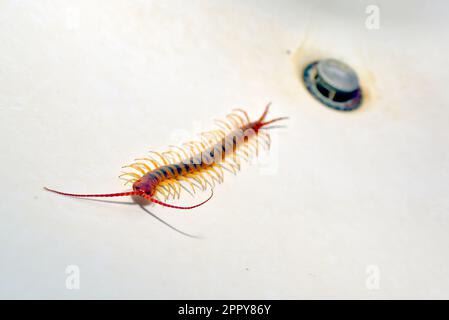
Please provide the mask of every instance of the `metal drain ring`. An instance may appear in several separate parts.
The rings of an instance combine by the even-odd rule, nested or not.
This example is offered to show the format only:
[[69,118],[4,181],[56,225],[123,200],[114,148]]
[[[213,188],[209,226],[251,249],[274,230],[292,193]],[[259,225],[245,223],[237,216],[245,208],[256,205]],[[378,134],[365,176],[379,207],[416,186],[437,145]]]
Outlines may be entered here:
[[319,101],[323,104],[331,108],[342,111],[349,111],[357,109],[362,104],[362,93],[358,83],[358,79],[356,73],[348,66],[336,60],[330,59],[316,61],[311,63],[304,69],[303,76],[304,82],[309,92]]

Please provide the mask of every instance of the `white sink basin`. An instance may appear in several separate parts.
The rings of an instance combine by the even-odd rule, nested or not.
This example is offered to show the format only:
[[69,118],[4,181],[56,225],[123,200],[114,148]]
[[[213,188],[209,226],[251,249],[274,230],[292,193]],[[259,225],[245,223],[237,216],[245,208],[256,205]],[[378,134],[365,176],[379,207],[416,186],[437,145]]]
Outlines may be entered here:
[[[363,1],[252,1],[219,2],[151,1],[36,1],[30,2],[2,1],[0,5],[0,112],[2,199],[0,206],[0,298],[164,298],[168,299],[231,298],[255,299],[268,298],[449,298],[449,205],[448,62],[448,1],[433,1],[430,7],[416,1],[376,1],[376,8]],[[44,185],[68,192],[99,193],[128,190],[117,177],[121,167],[150,150],[161,150],[213,127],[213,119],[222,117],[234,108],[243,106],[253,118],[259,116],[268,101],[273,101],[270,116],[290,116],[286,129],[273,130],[273,147],[260,163],[245,167],[238,176],[227,175],[208,204],[188,212],[149,206],[152,216],[138,206],[65,198],[43,191]],[[340,112],[321,105],[304,87],[301,73],[308,62],[330,57],[346,62],[358,73],[365,101],[355,112]],[[204,199],[207,194],[200,194],[193,201]],[[127,197],[115,201],[132,203]],[[181,201],[192,202],[187,194]]]

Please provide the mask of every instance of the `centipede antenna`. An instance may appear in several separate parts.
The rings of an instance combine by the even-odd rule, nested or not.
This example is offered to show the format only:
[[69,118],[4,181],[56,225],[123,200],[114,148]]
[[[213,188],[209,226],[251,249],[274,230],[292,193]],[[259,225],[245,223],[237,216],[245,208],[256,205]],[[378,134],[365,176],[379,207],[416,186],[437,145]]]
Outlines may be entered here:
[[62,192],[50,189],[46,187],[44,187],[45,190],[51,192],[61,195],[65,196],[76,197],[84,198],[89,197],[117,197],[126,196],[139,195],[140,193],[136,191],[126,192],[117,193],[103,194],[75,194]]

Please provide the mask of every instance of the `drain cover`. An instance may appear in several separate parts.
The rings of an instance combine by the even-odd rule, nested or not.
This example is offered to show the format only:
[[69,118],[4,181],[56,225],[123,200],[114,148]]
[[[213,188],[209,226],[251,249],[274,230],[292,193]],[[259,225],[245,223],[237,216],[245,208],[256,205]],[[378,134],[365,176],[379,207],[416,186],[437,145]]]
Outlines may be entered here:
[[318,100],[325,105],[334,109],[344,111],[348,111],[353,110],[359,107],[362,101],[362,95],[357,75],[354,70],[347,65],[337,60],[331,59],[316,61],[308,65],[304,70],[303,76],[305,84],[309,92]]

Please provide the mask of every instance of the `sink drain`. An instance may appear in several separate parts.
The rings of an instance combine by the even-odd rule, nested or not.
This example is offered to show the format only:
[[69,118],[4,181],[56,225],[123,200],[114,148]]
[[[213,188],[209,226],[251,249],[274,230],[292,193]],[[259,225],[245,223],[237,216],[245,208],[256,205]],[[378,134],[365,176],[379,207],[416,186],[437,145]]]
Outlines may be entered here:
[[354,70],[347,65],[339,61],[332,59],[326,59],[324,60],[316,61],[308,65],[304,70],[303,76],[305,84],[309,92],[318,100],[325,105],[334,109],[344,111],[348,111],[353,110],[359,107],[362,101],[362,95],[357,75]]

